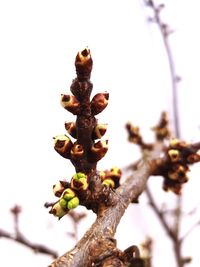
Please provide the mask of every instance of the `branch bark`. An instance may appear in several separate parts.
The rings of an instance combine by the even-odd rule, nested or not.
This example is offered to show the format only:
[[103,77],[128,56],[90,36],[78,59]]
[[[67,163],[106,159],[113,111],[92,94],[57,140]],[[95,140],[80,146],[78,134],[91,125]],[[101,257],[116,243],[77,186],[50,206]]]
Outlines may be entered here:
[[121,218],[129,204],[141,194],[145,189],[147,181],[149,177],[153,171],[155,167],[155,162],[154,160],[158,158],[161,152],[161,146],[155,146],[155,149],[153,150],[140,161],[136,169],[133,173],[115,192],[111,191],[112,205],[108,206],[102,205],[98,211],[96,220],[89,230],[85,234],[83,237],[72,250],[71,250],[55,260],[49,267],[82,267],[97,266],[98,263],[112,255],[119,253],[119,251],[116,247],[116,242],[114,239],[114,235]]

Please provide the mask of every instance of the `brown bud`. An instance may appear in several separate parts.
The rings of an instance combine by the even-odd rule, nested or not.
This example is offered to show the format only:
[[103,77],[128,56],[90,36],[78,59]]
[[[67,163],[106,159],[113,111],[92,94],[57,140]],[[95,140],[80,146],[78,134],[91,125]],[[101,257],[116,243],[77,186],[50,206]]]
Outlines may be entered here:
[[107,129],[107,124],[100,124],[96,125],[96,126],[93,131],[92,136],[93,139],[100,139],[105,133]]
[[92,69],[93,62],[91,57],[90,50],[86,48],[87,49],[85,49],[77,54],[75,61],[75,64],[77,76],[80,81],[83,81],[90,78],[90,76]]
[[108,103],[109,95],[110,94],[106,92],[104,93],[99,93],[94,96],[91,102],[91,111],[93,115],[96,115],[103,111],[106,107]]
[[59,135],[55,137],[54,138],[54,149],[63,157],[68,159],[69,157],[70,159],[70,151],[72,147],[73,143],[71,142],[70,138],[65,135]]
[[60,197],[65,189],[66,187],[66,182],[64,181],[60,181],[54,185],[53,186],[53,192],[56,197]]
[[79,114],[80,110],[80,104],[76,97],[73,95],[66,95],[62,94],[61,97],[61,104],[64,108],[70,112],[75,115]]
[[171,181],[167,179],[166,181],[165,179],[163,186],[163,190],[168,191],[170,191],[176,194],[177,195],[181,195],[182,191],[182,184],[178,183],[180,182],[172,181],[171,179]]
[[65,122],[65,128],[68,133],[74,138],[77,138],[76,125],[74,122]]
[[84,153],[84,149],[83,149],[82,145],[79,144],[75,142],[71,150],[71,156],[74,158],[78,158],[82,157]]
[[197,154],[192,154],[187,157],[187,160],[189,164],[192,164],[200,161],[200,154],[196,153]]
[[91,147],[90,156],[90,161],[93,162],[99,161],[100,159],[104,157],[104,156],[108,150],[108,140],[100,140]]
[[87,175],[81,172],[80,172],[78,173],[77,173],[72,177],[71,182],[71,188],[75,190],[85,190],[87,189],[89,185],[88,183],[88,179]]
[[113,169],[112,167],[110,171],[107,176],[107,177],[113,180],[115,184],[115,188],[119,186],[119,181],[121,177],[122,173],[120,169],[117,167],[113,167]]

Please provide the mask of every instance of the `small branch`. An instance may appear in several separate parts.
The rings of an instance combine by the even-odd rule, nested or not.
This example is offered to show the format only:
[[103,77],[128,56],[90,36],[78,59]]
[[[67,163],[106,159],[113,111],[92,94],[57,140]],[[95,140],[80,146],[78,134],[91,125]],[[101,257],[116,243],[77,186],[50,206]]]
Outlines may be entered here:
[[159,219],[163,227],[166,231],[168,235],[173,239],[171,240],[175,240],[175,234],[169,226],[166,220],[163,212],[159,210],[159,208],[156,203],[150,190],[148,186],[147,186],[145,191],[149,201],[149,206],[150,204],[152,208]]
[[192,231],[196,229],[195,228],[199,226],[200,224],[200,220],[196,222],[185,234],[180,240],[182,243],[184,241],[189,234],[191,234]]
[[145,0],[145,4],[152,9],[152,10],[154,14],[154,18],[149,21],[154,22],[157,24],[160,31],[162,37],[165,50],[167,55],[171,79],[172,93],[172,98],[173,102],[172,104],[173,108],[174,128],[175,133],[173,134],[178,138],[180,138],[180,126],[179,117],[178,104],[177,83],[180,79],[177,75],[175,69],[175,65],[171,49],[169,42],[169,38],[168,38],[171,33],[171,32],[168,25],[163,22],[160,15],[161,11],[164,7],[164,5],[156,5],[153,0]]
[[16,235],[11,234],[8,232],[4,230],[0,229],[0,238],[3,237],[12,240],[25,246],[31,249],[36,253],[41,253],[49,255],[56,259],[57,255],[58,257],[57,252],[56,252],[47,247],[43,245],[37,244],[31,242],[27,239],[20,233],[19,233]]

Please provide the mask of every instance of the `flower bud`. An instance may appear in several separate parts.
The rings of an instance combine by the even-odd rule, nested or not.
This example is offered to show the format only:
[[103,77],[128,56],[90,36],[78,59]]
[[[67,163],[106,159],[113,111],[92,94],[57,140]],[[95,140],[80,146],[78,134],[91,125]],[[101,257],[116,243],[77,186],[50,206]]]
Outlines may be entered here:
[[192,154],[187,157],[187,162],[190,164],[192,164],[200,161],[200,154],[198,153],[194,154]]
[[72,147],[73,144],[72,143],[70,139],[70,138],[65,135],[59,135],[54,137],[54,148],[61,156],[65,158],[69,158],[70,156],[70,151]]
[[77,173],[72,177],[71,182],[71,188],[75,190],[85,190],[87,189],[89,185],[87,179],[87,175],[83,174],[85,173],[78,172],[80,173]]
[[110,173],[109,171],[108,177],[114,181],[115,185],[115,187],[118,187],[119,185],[119,181],[121,177],[122,173],[120,169],[117,167],[113,167],[112,169],[111,167]]
[[65,128],[67,131],[73,138],[77,138],[76,125],[74,122],[65,122]]
[[104,185],[109,187],[113,189],[114,187],[115,189],[115,182],[111,179],[106,179],[101,183]]
[[71,149],[71,156],[74,158],[81,158],[83,156],[84,152],[83,146],[77,143],[74,143],[73,147]]
[[75,197],[75,193],[72,189],[69,188],[65,189],[65,190],[62,195],[62,198],[67,201],[68,201],[73,198]]
[[66,214],[67,214],[67,210],[65,210],[61,207],[59,202],[56,202],[52,207],[50,211],[48,212],[51,214],[52,214],[60,219]]
[[168,152],[169,157],[172,162],[178,162],[181,158],[180,152],[178,150],[174,149],[170,149]]
[[75,115],[79,114],[80,110],[80,104],[76,97],[73,95],[66,95],[62,94],[61,97],[61,104],[64,108],[70,112]]
[[67,208],[67,202],[64,198],[60,198],[59,203],[62,208],[65,209]]
[[100,159],[104,157],[104,156],[108,150],[108,140],[100,140],[91,147],[90,156],[90,161],[92,162],[96,162],[100,160]]
[[72,199],[68,201],[67,205],[68,209],[72,209],[76,208],[79,204],[79,198],[77,197],[76,197],[72,198]]
[[103,111],[106,107],[108,103],[109,95],[110,94],[106,92],[104,93],[99,93],[94,96],[91,102],[91,111],[93,115],[96,115]]
[[60,181],[54,185],[53,186],[53,192],[56,197],[60,197],[65,189],[65,182],[64,181]]
[[90,50],[86,48],[87,49],[85,49],[77,54],[75,61],[75,64],[77,76],[79,80],[83,80],[91,78],[90,77],[90,76],[92,69],[93,62],[91,57]]
[[94,129],[93,133],[92,134],[92,138],[95,139],[101,139],[101,138],[105,133],[107,129],[107,124],[97,124],[95,128]]
[[99,171],[99,176],[102,181],[106,179],[106,177],[107,171]]

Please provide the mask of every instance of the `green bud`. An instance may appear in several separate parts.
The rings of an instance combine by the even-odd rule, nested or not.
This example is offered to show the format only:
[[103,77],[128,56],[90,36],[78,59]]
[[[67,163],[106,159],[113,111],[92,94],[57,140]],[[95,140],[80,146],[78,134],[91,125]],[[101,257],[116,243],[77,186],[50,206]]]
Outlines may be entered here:
[[62,208],[59,202],[56,202],[52,207],[50,211],[48,212],[59,218],[60,219],[68,212]]
[[75,193],[72,189],[68,188],[66,189],[65,190],[62,195],[62,198],[67,201],[68,201],[75,197]]
[[111,179],[105,179],[102,184],[111,188],[114,188],[115,186],[115,184],[113,180]]
[[75,197],[70,200],[69,201],[67,205],[68,209],[72,209],[76,208],[79,204],[79,198],[77,197]]
[[67,202],[64,198],[60,198],[59,203],[62,208],[65,209],[67,208]]
[[78,180],[82,178],[86,178],[85,179],[88,177],[84,174],[85,173],[79,172],[75,174],[72,178],[76,180]]

